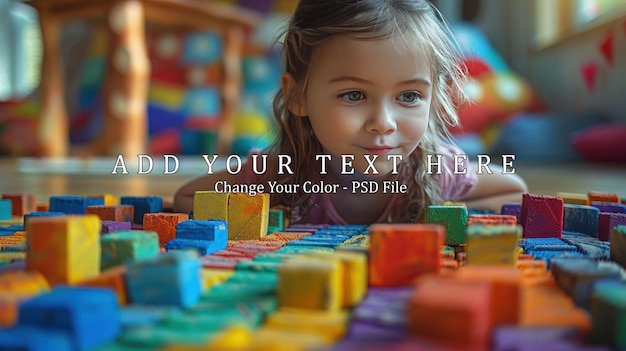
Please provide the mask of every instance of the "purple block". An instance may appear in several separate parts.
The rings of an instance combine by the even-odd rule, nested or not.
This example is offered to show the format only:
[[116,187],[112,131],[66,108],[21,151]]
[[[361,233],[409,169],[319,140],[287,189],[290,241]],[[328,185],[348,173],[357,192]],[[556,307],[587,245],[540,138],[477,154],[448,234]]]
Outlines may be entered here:
[[527,327],[505,326],[496,328],[493,333],[493,350],[517,350],[520,345],[524,345],[532,341],[544,342],[551,341],[557,341],[580,342],[581,338],[576,328],[570,327]]
[[501,210],[501,214],[504,215],[509,215],[516,216],[518,224],[519,223],[521,222],[521,207],[522,209],[521,203],[507,203],[502,205]]
[[610,241],[610,237],[612,229],[619,225],[626,225],[626,213],[600,213],[598,219],[598,239],[602,241]]
[[131,230],[131,222],[106,221],[102,221],[101,224],[102,225],[101,234],[105,234],[114,232],[123,231],[127,231]]
[[520,223],[523,227],[524,231],[524,238],[561,238],[563,229],[564,203],[561,197],[545,195],[529,194],[524,194],[522,202],[521,219]]
[[382,305],[362,303],[352,311],[352,321],[384,327],[404,329],[408,324],[406,309],[404,308],[392,308]]
[[407,332],[406,328],[395,328],[382,326],[358,321],[354,321],[350,324],[346,339],[352,340],[374,340],[379,342],[382,341],[394,341],[403,339],[407,337]]
[[600,212],[619,213],[625,213],[626,215],[626,205],[618,203],[604,202],[593,202],[590,204],[594,207],[598,208]]

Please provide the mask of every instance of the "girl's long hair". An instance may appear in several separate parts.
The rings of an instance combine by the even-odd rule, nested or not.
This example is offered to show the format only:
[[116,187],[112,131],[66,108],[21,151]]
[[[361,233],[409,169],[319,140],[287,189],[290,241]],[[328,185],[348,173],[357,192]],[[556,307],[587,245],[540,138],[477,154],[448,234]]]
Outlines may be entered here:
[[[297,183],[301,184],[319,171],[313,155],[323,153],[321,144],[315,136],[308,117],[296,116],[288,108],[303,99],[306,91],[311,60],[316,49],[333,37],[344,35],[360,40],[377,40],[399,36],[410,49],[426,54],[431,63],[431,77],[433,92],[431,102],[430,119],[424,136],[416,150],[403,162],[402,167],[409,167],[415,178],[409,186],[407,206],[400,206],[391,213],[389,222],[423,221],[428,205],[441,203],[441,192],[436,177],[428,173],[426,158],[428,154],[447,153],[441,146],[452,141],[447,127],[459,125],[455,106],[463,100],[462,84],[465,76],[450,29],[434,6],[425,0],[301,0],[283,35],[283,61],[285,72],[294,77],[295,85],[286,97],[281,89],[274,98],[273,109],[278,127],[278,139],[270,151],[276,154],[287,154],[292,157],[294,174],[281,176],[276,179],[279,183]],[[291,195],[274,196],[273,203],[297,208],[296,213],[305,213],[310,205],[307,194],[300,194],[296,199]]]

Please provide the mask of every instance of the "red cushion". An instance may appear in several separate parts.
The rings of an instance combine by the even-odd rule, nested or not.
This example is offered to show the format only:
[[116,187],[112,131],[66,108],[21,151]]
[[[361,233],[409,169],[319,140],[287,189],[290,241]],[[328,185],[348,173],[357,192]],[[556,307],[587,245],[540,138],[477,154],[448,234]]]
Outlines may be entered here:
[[571,143],[574,149],[585,159],[590,161],[611,162],[626,162],[626,123],[622,124],[606,124],[589,128],[574,135],[571,139]]

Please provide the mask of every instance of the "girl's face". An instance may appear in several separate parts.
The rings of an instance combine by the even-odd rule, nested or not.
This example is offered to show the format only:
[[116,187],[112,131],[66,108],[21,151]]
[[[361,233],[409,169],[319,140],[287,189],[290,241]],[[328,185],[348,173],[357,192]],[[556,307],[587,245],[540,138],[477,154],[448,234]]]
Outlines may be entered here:
[[[388,175],[392,170],[393,162],[387,155],[401,155],[404,161],[416,149],[426,130],[429,119],[432,87],[430,67],[426,54],[408,49],[401,39],[397,38],[370,41],[338,36],[325,44],[316,51],[312,59],[309,79],[300,113],[309,116],[315,134],[326,152],[333,155],[333,160],[340,160],[341,155],[354,155],[353,167],[361,173],[370,166],[364,155],[379,155],[374,164],[379,176]],[[373,169],[369,167],[369,174],[373,175]]]

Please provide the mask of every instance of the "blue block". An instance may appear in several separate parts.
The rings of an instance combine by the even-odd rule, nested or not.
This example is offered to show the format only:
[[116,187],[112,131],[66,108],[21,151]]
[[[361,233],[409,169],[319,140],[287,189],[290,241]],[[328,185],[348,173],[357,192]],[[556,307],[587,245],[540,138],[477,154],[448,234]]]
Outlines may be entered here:
[[41,211],[43,212],[38,211],[37,212],[33,212],[24,215],[24,226],[26,226],[26,224],[30,218],[37,217],[51,217],[62,216],[67,215],[63,212],[59,212]]
[[199,240],[214,241],[226,245],[228,238],[228,226],[226,221],[220,220],[187,220],[177,224],[176,229],[176,238],[179,239]]
[[61,333],[68,337],[75,350],[82,350],[102,346],[114,340],[121,332],[121,315],[117,297],[114,292],[108,289],[88,287],[58,287],[48,292],[26,301],[19,306],[18,327],[36,327]]
[[51,196],[49,202],[49,212],[61,212],[65,214],[85,214],[87,206],[104,205],[104,198],[88,198],[80,196],[67,195],[65,196]]
[[171,251],[161,254],[151,259],[133,263],[127,266],[127,287],[130,301],[135,304],[164,305],[183,307],[188,307],[198,302],[201,294],[200,271],[201,266],[197,254],[187,251]]
[[596,237],[598,236],[598,217],[600,212],[598,208],[590,206],[571,204],[564,204],[563,231],[579,232]]
[[142,197],[124,196],[120,198],[120,204],[125,205],[130,205],[134,206],[134,216],[133,223],[138,224],[143,224],[143,220],[144,214],[149,213],[154,213],[161,212],[163,208],[163,202],[161,197],[154,197],[150,196]]
[[72,351],[73,347],[68,336],[61,332],[41,328],[22,326],[18,326],[8,329],[0,329],[0,351],[48,351],[52,350],[57,351]]
[[188,117],[218,117],[221,111],[221,99],[218,90],[208,87],[201,88],[193,88],[186,92],[182,105],[181,110],[184,115]]
[[221,59],[223,52],[223,45],[222,38],[217,32],[204,31],[206,32],[196,32],[186,36],[183,49],[183,63],[188,64],[198,64],[207,65],[216,62]]
[[8,226],[0,226],[0,236],[4,236],[13,235],[15,232],[20,231],[24,231],[24,226],[22,225],[12,225]]
[[12,202],[8,199],[0,199],[0,220],[4,220],[11,219],[12,217]]
[[581,258],[555,258],[550,261],[551,270],[559,286],[571,297],[572,297],[577,306],[588,307],[595,282],[602,280],[621,280],[621,267],[617,264],[613,262],[599,262],[594,260]]
[[295,246],[314,247],[318,247],[333,248],[339,245],[339,243],[333,242],[310,241],[297,240],[294,240],[286,243],[286,246]]
[[227,247],[227,242],[221,243],[215,241],[201,240],[181,239],[177,238],[169,241],[165,246],[166,250],[171,251],[178,250],[182,250],[193,249],[197,250],[198,254],[203,256],[226,249]]

